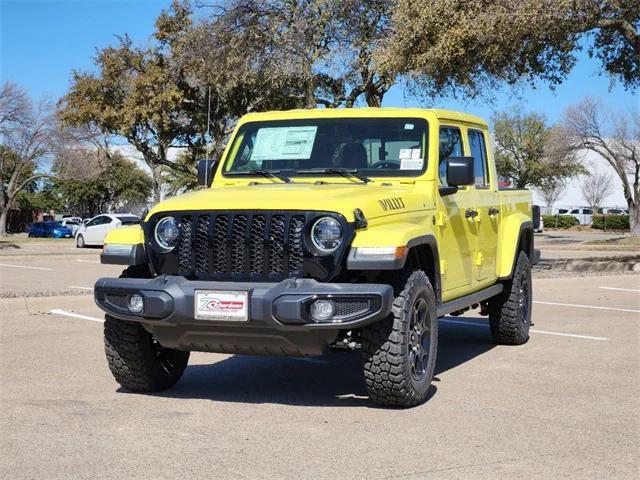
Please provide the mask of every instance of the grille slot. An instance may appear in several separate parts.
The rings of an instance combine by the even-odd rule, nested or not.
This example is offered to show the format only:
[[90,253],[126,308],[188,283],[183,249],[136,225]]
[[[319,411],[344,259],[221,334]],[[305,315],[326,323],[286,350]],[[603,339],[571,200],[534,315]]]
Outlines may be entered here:
[[352,316],[365,313],[371,308],[369,300],[339,300],[335,302],[335,308],[336,306],[335,317],[341,318],[340,317]]
[[178,273],[187,277],[242,280],[247,279],[279,280],[283,278],[300,276],[304,275],[304,240],[306,218],[304,214],[296,213],[274,213],[264,212],[252,214],[247,212],[216,212],[209,214],[204,213],[179,215],[180,236],[173,253]]
[[192,254],[192,246],[193,216],[183,216],[179,225],[180,237],[181,240],[177,246],[178,258],[178,271],[187,273],[193,271]]

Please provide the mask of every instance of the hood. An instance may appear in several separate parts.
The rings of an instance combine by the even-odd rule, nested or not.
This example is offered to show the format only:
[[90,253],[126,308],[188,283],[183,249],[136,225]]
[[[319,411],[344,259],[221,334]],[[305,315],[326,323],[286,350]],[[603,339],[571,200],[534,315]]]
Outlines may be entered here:
[[354,219],[353,212],[356,208],[361,209],[368,220],[380,216],[424,209],[424,195],[416,194],[416,184],[346,183],[324,184],[302,183],[287,184],[281,183],[264,183],[248,185],[217,186],[192,192],[163,201],[154,207],[147,217],[159,212],[199,210],[289,210],[338,212],[350,221]]

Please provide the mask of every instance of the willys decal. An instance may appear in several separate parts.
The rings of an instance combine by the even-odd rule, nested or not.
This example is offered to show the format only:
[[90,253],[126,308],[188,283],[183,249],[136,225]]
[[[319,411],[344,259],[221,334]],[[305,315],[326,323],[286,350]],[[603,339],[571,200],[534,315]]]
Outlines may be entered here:
[[406,208],[403,199],[399,197],[390,198],[378,200],[378,202],[384,211],[394,210],[398,210]]

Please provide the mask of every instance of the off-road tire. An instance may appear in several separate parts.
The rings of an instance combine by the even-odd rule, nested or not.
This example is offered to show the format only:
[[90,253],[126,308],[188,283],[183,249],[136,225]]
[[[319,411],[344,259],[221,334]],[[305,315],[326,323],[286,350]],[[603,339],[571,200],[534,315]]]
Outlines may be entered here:
[[79,248],[85,248],[86,245],[83,237],[80,233],[76,238],[76,247]]
[[[389,316],[383,320],[362,329],[362,356],[365,383],[371,400],[376,403],[388,406],[411,407],[426,401],[433,376],[436,361],[438,330],[437,326],[436,297],[432,286],[426,274],[420,270],[398,272],[392,282],[396,296]],[[424,324],[429,330],[419,330],[428,335],[428,346],[422,346],[423,341],[416,341],[417,335],[412,318],[418,305],[424,309]],[[416,361],[417,355],[427,354],[426,361],[422,358],[422,368],[418,371]],[[417,352],[411,348],[411,344],[424,349]]]
[[528,341],[531,322],[532,304],[532,294],[531,267],[529,259],[525,252],[520,252],[517,259],[512,278],[503,283],[504,289],[502,293],[488,301],[489,320],[492,336],[495,343],[507,345],[521,345]]
[[[104,326],[104,337],[105,351],[109,368],[115,379],[120,385],[128,390],[136,392],[153,392],[165,390],[173,386],[181,377],[188,363],[190,352],[166,348],[160,345],[151,334],[144,329],[142,325],[136,322],[128,322],[106,315]],[[150,278],[147,265],[129,267],[123,271],[121,278]]]

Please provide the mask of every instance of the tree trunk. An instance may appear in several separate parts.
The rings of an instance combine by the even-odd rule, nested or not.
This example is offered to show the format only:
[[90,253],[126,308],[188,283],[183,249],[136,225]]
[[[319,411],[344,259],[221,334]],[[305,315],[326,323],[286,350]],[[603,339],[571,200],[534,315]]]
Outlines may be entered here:
[[152,175],[153,203],[159,203],[162,199],[162,167],[158,165],[151,167]]
[[640,236],[640,206],[632,202],[628,202],[629,211],[630,233],[633,236]]
[[0,236],[6,236],[7,234],[6,226],[7,222],[8,214],[8,208],[2,208],[2,212],[0,214]]

